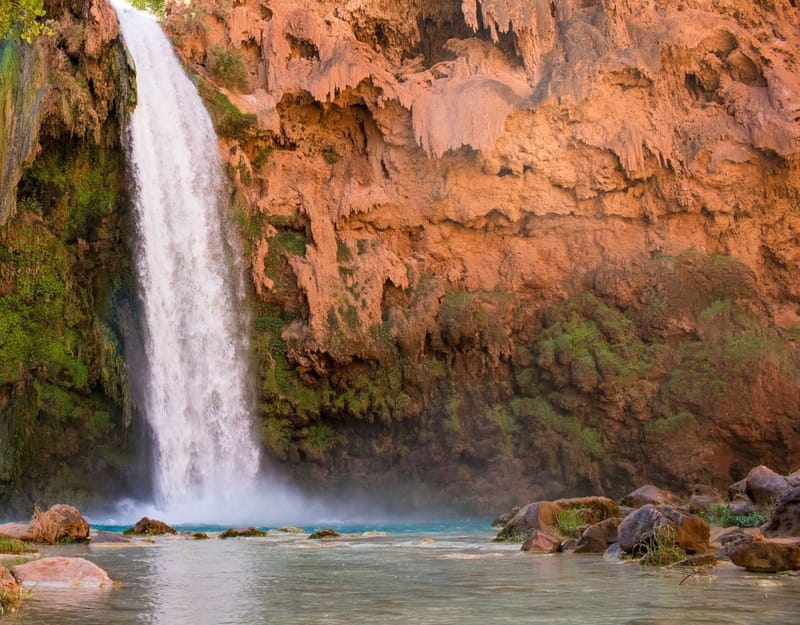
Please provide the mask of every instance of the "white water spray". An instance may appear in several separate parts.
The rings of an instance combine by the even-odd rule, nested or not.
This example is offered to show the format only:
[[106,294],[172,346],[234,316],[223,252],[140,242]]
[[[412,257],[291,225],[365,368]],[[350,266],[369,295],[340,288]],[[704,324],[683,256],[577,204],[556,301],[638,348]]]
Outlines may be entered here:
[[260,454],[251,432],[250,405],[246,388],[248,358],[237,294],[237,271],[231,265],[233,255],[226,253],[226,232],[221,223],[220,204],[223,197],[223,182],[217,140],[209,117],[192,82],[187,77],[157,21],[116,0],[112,2],[119,19],[123,38],[136,66],[138,101],[130,122],[130,154],[137,182],[136,217],[140,237],[136,261],[147,334],[146,353],[150,371],[145,402],[146,415],[155,436],[155,483],[158,509],[194,521],[211,521],[225,516],[230,507],[253,495]]

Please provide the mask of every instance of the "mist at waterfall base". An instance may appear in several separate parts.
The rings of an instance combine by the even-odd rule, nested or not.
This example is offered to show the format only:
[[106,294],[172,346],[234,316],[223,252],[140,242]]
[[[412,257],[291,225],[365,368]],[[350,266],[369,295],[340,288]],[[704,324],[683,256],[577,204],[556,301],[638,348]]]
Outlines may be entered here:
[[[194,84],[188,77],[156,19],[119,0],[112,0],[122,37],[136,68],[137,100],[128,125],[127,153],[134,185],[135,259],[144,357],[128,358],[129,368],[145,363],[129,375],[144,378],[134,386],[151,435],[153,501],[122,500],[113,512],[91,515],[99,522],[126,524],[148,515],[173,524],[265,525],[397,519],[397,514],[373,502],[371,496],[348,493],[346,505],[340,497],[309,497],[266,469],[253,428],[254,394],[249,386],[253,376],[250,370],[242,257],[229,223],[228,195],[214,127]],[[403,512],[404,518],[420,518]]]

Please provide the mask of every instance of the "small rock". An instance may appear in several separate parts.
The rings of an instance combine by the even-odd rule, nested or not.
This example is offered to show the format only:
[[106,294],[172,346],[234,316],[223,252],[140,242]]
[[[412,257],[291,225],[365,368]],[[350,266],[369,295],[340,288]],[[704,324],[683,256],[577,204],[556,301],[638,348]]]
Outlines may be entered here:
[[787,478],[775,472],[764,465],[760,465],[751,470],[746,479],[746,487],[745,492],[752,501],[760,505],[770,505],[790,486]]
[[745,536],[729,545],[728,554],[733,563],[754,572],[771,573],[800,570],[800,540],[788,538],[769,538]]
[[575,549],[575,553],[604,553],[610,544],[618,542],[617,530],[622,518],[614,517],[602,521],[587,528],[577,542]]
[[131,543],[130,539],[117,533],[113,532],[99,530],[97,531],[93,531],[90,536],[90,544],[102,544]]
[[688,504],[688,508],[690,512],[695,513],[705,510],[715,505],[725,504],[719,493],[713,487],[698,484],[693,486],[693,491]]
[[195,532],[191,534],[191,538],[195,539],[196,540],[205,540],[210,538],[208,534],[204,532]]
[[109,586],[114,584],[105,571],[93,563],[82,558],[48,557],[15,566],[10,570],[13,575],[22,586],[84,588]]
[[125,530],[124,534],[129,535],[140,535],[153,536],[167,534],[177,534],[176,530],[164,522],[156,519],[151,519],[147,517],[143,517],[136,523],[134,527]]
[[306,532],[302,529],[294,526],[283,526],[276,531],[281,532],[295,534],[303,534]]
[[776,537],[800,537],[800,486],[787,489],[776,501],[771,518],[762,528],[763,533],[767,536]]
[[334,529],[329,528],[327,529],[317,530],[310,535],[308,539],[319,539],[336,538],[342,535]]
[[521,551],[536,553],[555,553],[561,551],[561,540],[543,531],[534,529],[531,534],[523,543],[521,547]]
[[622,500],[623,505],[630,506],[634,508],[638,508],[648,504],[657,505],[676,505],[680,503],[680,498],[670,492],[661,489],[653,485],[646,485],[636,489],[625,496]]
[[262,537],[267,535],[267,532],[261,529],[254,527],[249,527],[247,528],[234,528],[228,529],[221,533],[220,532],[219,538],[223,539],[239,537]]
[[715,565],[717,561],[717,557],[713,554],[695,554],[684,559],[676,563],[677,566],[690,567],[706,567]]

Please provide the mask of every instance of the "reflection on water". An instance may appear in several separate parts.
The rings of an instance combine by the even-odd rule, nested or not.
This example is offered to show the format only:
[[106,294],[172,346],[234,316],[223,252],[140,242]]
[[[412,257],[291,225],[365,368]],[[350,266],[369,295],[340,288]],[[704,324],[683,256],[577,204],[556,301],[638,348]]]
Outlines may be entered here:
[[499,624],[584,625],[683,625],[690,624],[739,625],[784,625],[795,622],[800,608],[800,577],[756,575],[721,567],[712,574],[693,576],[606,562],[600,557],[568,555],[543,556],[520,553],[516,545],[496,545],[487,532],[440,532],[424,534],[396,534],[329,541],[309,541],[305,536],[273,535],[266,538],[193,541],[176,536],[142,547],[71,547],[66,555],[81,555],[96,562],[124,584],[121,589],[96,591],[36,590],[17,613],[6,618],[8,622],[29,625],[108,625],[127,624],[186,625],[317,624],[348,625],[353,623],[443,625]]

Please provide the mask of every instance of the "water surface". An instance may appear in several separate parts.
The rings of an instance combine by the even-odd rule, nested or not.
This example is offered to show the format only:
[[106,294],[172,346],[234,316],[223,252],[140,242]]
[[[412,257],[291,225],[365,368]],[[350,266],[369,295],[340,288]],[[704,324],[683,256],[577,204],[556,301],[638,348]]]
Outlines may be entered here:
[[800,577],[750,574],[721,566],[710,575],[686,576],[686,572],[673,572],[609,562],[598,556],[524,554],[514,545],[491,544],[492,532],[470,528],[443,529],[432,526],[424,531],[393,531],[386,536],[362,535],[327,541],[309,541],[306,535],[271,534],[267,538],[191,540],[180,536],[156,540],[152,545],[131,547],[95,546],[60,547],[58,553],[87,557],[108,571],[123,587],[98,591],[36,589],[17,614],[6,617],[7,622],[29,625],[110,625],[133,624],[176,625],[324,624],[483,625],[487,624],[578,625],[682,625],[689,624],[740,625],[789,625],[800,615]]

